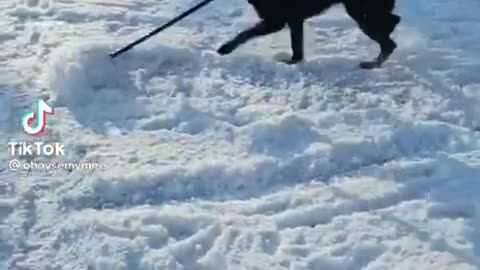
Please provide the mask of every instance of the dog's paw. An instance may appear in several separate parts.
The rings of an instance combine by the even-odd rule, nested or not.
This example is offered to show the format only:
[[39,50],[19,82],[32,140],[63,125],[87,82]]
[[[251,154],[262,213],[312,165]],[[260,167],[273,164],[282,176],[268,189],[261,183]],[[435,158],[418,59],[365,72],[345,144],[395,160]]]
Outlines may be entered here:
[[365,62],[361,62],[359,65],[360,68],[363,69],[370,69],[381,68],[382,63],[378,61],[367,61]]
[[281,62],[288,65],[292,65],[297,64],[303,62],[303,59],[298,59],[293,58],[289,59],[281,60]]
[[235,46],[231,43],[227,43],[223,45],[217,50],[217,53],[222,54],[220,55],[225,55],[231,53],[235,48]]

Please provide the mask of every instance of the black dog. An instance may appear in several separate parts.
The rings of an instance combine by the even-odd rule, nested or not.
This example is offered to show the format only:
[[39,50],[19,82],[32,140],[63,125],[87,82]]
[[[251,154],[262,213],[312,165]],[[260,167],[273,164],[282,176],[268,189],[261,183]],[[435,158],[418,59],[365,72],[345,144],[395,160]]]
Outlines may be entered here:
[[305,20],[316,15],[320,14],[335,4],[343,4],[347,12],[356,22],[361,30],[369,37],[380,45],[381,53],[372,61],[362,62],[359,67],[368,69],[379,67],[385,62],[397,47],[396,43],[390,38],[390,35],[400,21],[400,17],[392,13],[395,4],[395,0],[248,0],[249,3],[253,5],[261,21],[254,26],[240,33],[233,39],[226,43],[218,49],[218,53],[223,54],[228,54],[242,44],[255,37],[266,35],[276,32],[282,29],[286,26],[290,27],[291,41],[291,45],[293,54],[290,60],[284,62],[291,64],[297,63],[303,60],[304,56],[303,51],[303,25]]

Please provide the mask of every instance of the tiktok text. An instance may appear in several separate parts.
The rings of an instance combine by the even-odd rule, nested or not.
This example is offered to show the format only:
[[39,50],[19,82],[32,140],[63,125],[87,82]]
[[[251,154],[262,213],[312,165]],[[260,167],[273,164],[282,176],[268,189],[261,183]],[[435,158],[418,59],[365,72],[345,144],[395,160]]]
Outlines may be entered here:
[[36,142],[32,143],[20,142],[9,142],[8,145],[9,151],[12,156],[35,156],[33,155],[42,156],[65,156],[65,152],[64,145],[60,143],[52,143]]

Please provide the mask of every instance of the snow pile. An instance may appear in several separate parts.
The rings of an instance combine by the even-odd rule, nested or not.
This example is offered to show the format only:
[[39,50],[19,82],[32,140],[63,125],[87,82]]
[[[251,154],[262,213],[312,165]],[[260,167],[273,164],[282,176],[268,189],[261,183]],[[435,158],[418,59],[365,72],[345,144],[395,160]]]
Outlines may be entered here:
[[54,13],[53,5],[52,4],[54,0],[17,0],[15,7],[7,11],[9,15],[21,17],[37,17],[46,15],[50,15]]
[[[201,60],[201,55],[185,48],[178,48],[166,46],[156,46],[136,49],[115,59],[111,59],[108,54],[122,45],[116,44],[99,43],[89,44],[81,43],[74,46],[71,44],[60,49],[52,56],[51,65],[48,80],[52,91],[57,94],[61,104],[72,106],[81,106],[91,102],[92,97],[102,98],[102,91],[118,91],[120,96],[134,90],[144,91],[141,85],[155,75],[172,76],[180,76],[179,71],[194,72],[198,69]],[[109,99],[102,102],[108,103]]]
[[[146,84],[152,75],[159,73],[163,75],[174,74],[171,68],[176,69],[171,64],[175,63],[180,70],[195,64],[195,56],[186,49],[166,47],[162,46],[151,49],[139,51],[121,58],[112,60],[108,55],[117,45],[105,44],[84,45],[80,44],[77,48],[67,46],[52,57],[52,68],[47,78],[57,106],[66,106],[77,115],[80,121],[90,125],[97,126],[98,121],[103,126],[107,122],[112,122],[118,126],[129,126],[129,119],[142,117],[147,114],[146,110],[150,103],[144,96],[149,93]],[[144,127],[148,129],[157,124],[150,123]],[[175,121],[177,120],[168,118],[162,122]],[[179,105],[181,110],[186,109],[184,105]],[[195,129],[195,127],[184,127],[188,129]],[[144,63],[150,63],[146,67]]]
[[123,68],[117,68],[114,64],[112,60],[108,58],[108,53],[113,46],[103,45],[97,45],[93,46],[76,48],[70,48],[59,51],[56,57],[53,61],[49,80],[51,84],[50,86],[52,91],[57,94],[59,105],[73,106],[83,106],[97,99],[106,99],[102,102],[112,102],[115,100],[108,100],[108,98],[123,97],[132,87],[132,82],[129,76],[128,71]]

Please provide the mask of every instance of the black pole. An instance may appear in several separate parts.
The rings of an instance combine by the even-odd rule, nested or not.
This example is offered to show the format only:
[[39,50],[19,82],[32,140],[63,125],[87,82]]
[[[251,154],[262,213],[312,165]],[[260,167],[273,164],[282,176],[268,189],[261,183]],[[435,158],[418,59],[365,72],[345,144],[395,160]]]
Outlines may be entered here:
[[199,9],[215,0],[204,0],[195,6],[163,25],[157,28],[146,35],[142,37],[122,48],[110,54],[109,54],[111,58],[114,58],[121,54],[128,51],[134,47],[135,46],[143,42],[162,31],[173,25],[184,18],[188,16]]

